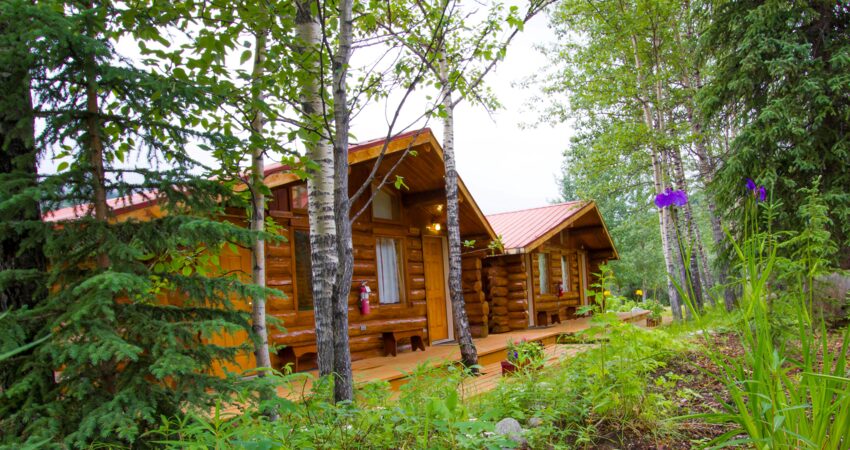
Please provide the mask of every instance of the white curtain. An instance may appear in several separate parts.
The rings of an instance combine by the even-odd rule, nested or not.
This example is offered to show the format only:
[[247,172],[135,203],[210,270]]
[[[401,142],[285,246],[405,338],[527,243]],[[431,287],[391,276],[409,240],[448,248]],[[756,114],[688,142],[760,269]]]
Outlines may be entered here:
[[539,274],[540,294],[549,294],[549,276],[548,259],[547,261],[548,255],[544,253],[538,253],[538,266]]
[[400,279],[399,260],[397,252],[396,240],[389,238],[377,238],[377,243],[376,248],[377,252],[378,286],[379,303],[384,304],[391,304],[400,303]]
[[561,263],[562,289],[566,292],[570,291],[569,284],[569,271],[567,259],[565,256],[561,256]]

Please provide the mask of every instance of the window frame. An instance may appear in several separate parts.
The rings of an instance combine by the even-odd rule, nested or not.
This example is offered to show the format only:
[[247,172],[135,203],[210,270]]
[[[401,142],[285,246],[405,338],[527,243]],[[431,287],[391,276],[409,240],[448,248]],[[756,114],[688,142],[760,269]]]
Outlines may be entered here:
[[[408,305],[408,293],[407,288],[409,284],[407,266],[405,243],[405,238],[401,236],[383,235],[374,235],[375,239],[375,265],[376,271],[375,275],[377,286],[377,293],[378,301],[376,307],[403,307]],[[392,303],[383,303],[381,300],[381,269],[378,261],[379,255],[378,245],[380,239],[388,239],[396,243],[396,247],[399,276],[398,285],[399,283],[399,301]]]
[[[288,187],[288,192],[290,204],[290,210],[293,212],[298,212],[307,213],[309,206],[309,194],[307,190],[307,183],[296,183]],[[296,208],[295,195],[294,190],[303,186],[307,195],[307,207],[303,208]]]
[[[399,224],[403,222],[403,210],[401,198],[401,193],[388,188],[387,186],[383,186],[379,190],[377,185],[372,185],[372,200],[370,203],[371,218],[373,222],[384,223]],[[377,217],[375,215],[375,200],[377,196],[377,191],[382,191],[389,195],[392,201],[396,202],[398,213],[398,217],[395,219],[389,219]]]
[[[315,305],[313,300],[313,307],[309,309],[300,309],[299,300],[300,299],[297,278],[297,268],[298,261],[296,257],[296,243],[295,236],[296,232],[306,232],[309,240],[309,228],[301,227],[290,227],[291,231],[290,241],[291,245],[291,250],[292,268],[290,272],[291,273],[293,294],[294,297],[293,306],[294,311],[298,314],[313,313]],[[310,265],[311,271],[309,283],[312,287],[312,259],[310,259]],[[308,248],[311,254],[310,244],[308,240]],[[312,298],[312,291],[311,293],[311,300]]]

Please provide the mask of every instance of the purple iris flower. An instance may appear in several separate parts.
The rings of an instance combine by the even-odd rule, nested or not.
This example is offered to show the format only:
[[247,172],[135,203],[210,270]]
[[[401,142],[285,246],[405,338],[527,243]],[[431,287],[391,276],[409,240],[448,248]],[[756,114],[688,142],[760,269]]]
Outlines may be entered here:
[[672,204],[676,206],[681,207],[688,203],[688,198],[686,192],[681,190],[679,190],[670,192],[671,200]]
[[658,208],[661,209],[670,205],[671,203],[669,196],[670,189],[669,188],[664,192],[660,193],[656,195],[655,199],[655,203]]
[[765,186],[761,185],[757,185],[751,178],[746,178],[746,187],[753,195],[757,200],[757,201],[761,202],[765,201],[766,197],[766,190]]
[[657,194],[655,198],[655,203],[657,207],[661,209],[670,206],[684,206],[688,201],[687,195],[684,191],[680,190],[675,191],[668,187],[664,192]]

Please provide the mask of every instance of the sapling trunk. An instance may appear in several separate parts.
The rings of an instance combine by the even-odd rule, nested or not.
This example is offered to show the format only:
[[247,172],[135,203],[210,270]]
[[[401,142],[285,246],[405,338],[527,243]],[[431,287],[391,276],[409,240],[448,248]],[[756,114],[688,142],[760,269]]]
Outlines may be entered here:
[[[108,211],[104,162],[104,148],[101,135],[100,113],[98,102],[97,64],[94,55],[86,56],[84,70],[86,81],[86,126],[89,156],[89,162],[92,174],[92,185],[94,197],[93,202],[95,218],[98,222],[106,223],[108,219]],[[97,254],[96,260],[98,268],[105,269],[110,265],[109,255],[102,251]]]
[[[263,237],[265,220],[264,169],[264,158],[262,145],[255,145],[251,150],[252,167],[251,174],[251,189],[252,203],[250,225],[251,230],[256,233],[252,246],[252,281],[257,287],[266,288],[266,274],[265,241]],[[267,36],[267,30],[261,30],[255,34],[255,50],[252,74],[252,98],[254,105],[254,113],[251,125],[251,132],[259,138],[263,138],[265,119],[263,113],[256,104],[264,99],[261,87],[264,70]],[[260,290],[252,297],[252,329],[256,338],[255,349],[255,360],[258,368],[271,368],[266,320],[266,300],[264,291]],[[264,371],[260,371],[260,376],[264,375]]]
[[440,63],[443,104],[446,114],[443,121],[444,129],[444,142],[443,147],[445,171],[447,212],[447,227],[449,254],[449,286],[456,339],[460,347],[462,364],[475,372],[478,361],[477,351],[470,332],[468,318],[466,313],[462,287],[461,272],[462,263],[461,258],[461,243],[459,225],[458,178],[455,164],[454,147],[453,113],[454,107],[451,91],[449,85],[447,65],[444,57]]
[[353,401],[353,380],[348,331],[348,300],[352,284],[353,270],[353,255],[348,170],[348,135],[350,114],[348,107],[346,79],[351,51],[352,31],[352,12],[353,0],[341,0],[339,5],[340,19],[339,48],[333,59],[333,86],[335,131],[334,136],[334,203],[337,238],[337,251],[339,262],[333,294],[334,372],[334,401]]

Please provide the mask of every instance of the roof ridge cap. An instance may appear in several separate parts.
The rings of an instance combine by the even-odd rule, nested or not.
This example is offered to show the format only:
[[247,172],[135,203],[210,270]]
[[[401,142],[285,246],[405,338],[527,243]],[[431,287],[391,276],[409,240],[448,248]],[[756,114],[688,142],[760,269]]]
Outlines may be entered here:
[[563,206],[571,204],[589,203],[592,201],[578,200],[569,201],[552,204],[538,207],[528,208],[516,210],[490,214],[486,214],[487,217],[509,214],[512,214],[522,212],[551,208],[559,206]]

